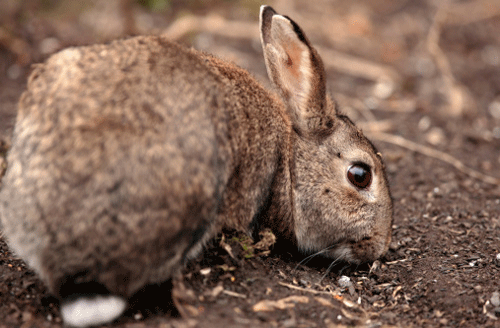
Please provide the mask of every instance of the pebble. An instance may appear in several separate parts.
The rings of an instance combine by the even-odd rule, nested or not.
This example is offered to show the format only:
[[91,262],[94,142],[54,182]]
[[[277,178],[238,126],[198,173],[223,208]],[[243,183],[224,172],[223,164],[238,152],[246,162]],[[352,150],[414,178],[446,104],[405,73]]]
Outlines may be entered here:
[[496,256],[495,263],[497,267],[500,267],[500,253],[496,254]]
[[205,275],[209,275],[211,271],[211,268],[205,268],[200,270],[200,274]]
[[500,293],[497,291],[493,293],[490,299],[491,304],[496,307],[500,306]]
[[489,104],[488,109],[491,116],[497,119],[500,119],[500,101],[498,100],[496,100]]
[[445,143],[445,135],[442,129],[436,127],[432,127],[426,135],[426,141],[434,146]]
[[352,285],[352,283],[349,277],[343,275],[339,278],[338,283],[341,288],[347,288]]
[[341,277],[338,282],[340,287],[348,289],[350,295],[353,296],[355,293],[356,292],[354,286],[349,277],[345,276],[341,276]]
[[425,131],[429,129],[431,125],[431,121],[429,117],[427,116],[425,116],[421,118],[418,123],[418,127],[421,131]]
[[394,90],[394,84],[392,80],[386,79],[380,79],[375,85],[372,92],[374,96],[378,98],[379,99],[386,99],[390,97],[393,94]]

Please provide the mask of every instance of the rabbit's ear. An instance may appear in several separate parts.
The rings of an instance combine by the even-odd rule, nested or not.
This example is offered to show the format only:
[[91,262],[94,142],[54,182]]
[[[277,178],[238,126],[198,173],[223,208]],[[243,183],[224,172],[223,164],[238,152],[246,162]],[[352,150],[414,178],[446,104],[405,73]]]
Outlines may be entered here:
[[323,132],[332,128],[335,117],[334,105],[329,103],[326,96],[326,84],[325,71],[320,57],[298,25],[288,17],[279,15],[270,6],[262,6],[260,14],[260,25],[261,39],[267,71],[272,82],[286,103],[293,121],[294,127],[307,134],[314,134]]

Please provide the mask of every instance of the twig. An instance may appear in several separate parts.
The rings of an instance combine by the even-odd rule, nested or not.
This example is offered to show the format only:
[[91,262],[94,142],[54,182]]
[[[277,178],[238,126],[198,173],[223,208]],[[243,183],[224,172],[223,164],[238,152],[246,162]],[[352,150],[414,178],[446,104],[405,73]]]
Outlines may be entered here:
[[239,298],[247,298],[247,296],[243,294],[238,293],[227,290],[224,290],[221,292],[227,295]]
[[383,111],[401,113],[410,113],[415,111],[417,106],[416,105],[416,100],[412,98],[408,97],[407,98],[399,99],[393,99],[382,101],[381,102],[380,106],[378,106],[377,110],[379,111]]
[[321,294],[330,295],[334,295],[333,293],[324,291],[319,291],[312,289],[300,287],[285,283],[281,282],[279,282],[277,283],[288,288],[305,292],[315,294]]
[[356,125],[362,130],[367,133],[377,133],[391,130],[394,126],[393,121],[394,120],[388,119],[384,120],[367,121],[357,122]]
[[[400,113],[410,113],[415,111],[416,107],[416,100],[409,97],[401,99],[388,99],[390,100],[377,99],[378,103],[376,107],[377,111],[382,111]],[[357,98],[350,97],[344,94],[340,93],[333,93],[333,98],[337,100],[341,106],[341,109],[347,106],[351,107],[356,110],[360,112],[367,121],[374,121],[376,120],[375,116],[368,106],[361,99]]]
[[468,24],[493,18],[493,17],[500,16],[500,1],[496,0],[472,0],[474,1],[460,2],[455,2],[448,10],[447,18],[442,23],[445,25],[464,25]]
[[489,184],[500,186],[500,178],[487,175],[466,166],[459,160],[448,154],[426,146],[415,143],[402,137],[381,132],[377,132],[369,135],[371,138],[396,145],[424,155],[430,157],[434,158],[449,164],[469,176]]
[[408,261],[408,259],[401,259],[399,260],[392,261],[388,262],[385,262],[386,265],[390,265],[399,263]]
[[348,96],[344,94],[336,93],[335,95],[334,93],[334,98],[340,102],[342,104],[348,104],[353,108],[359,111],[364,117],[367,121],[375,121],[376,119],[375,115],[372,112],[365,104],[363,101],[358,98],[353,98]]
[[467,94],[465,87],[458,82],[456,80],[452,72],[451,66],[446,56],[439,46],[441,29],[442,26],[447,17],[451,0],[443,0],[442,4],[438,8],[432,25],[429,30],[427,38],[427,49],[433,58],[439,71],[441,72],[444,84],[447,91],[447,94],[449,105],[447,110],[450,115],[457,116],[462,114]]
[[210,15],[205,17],[199,16],[185,16],[178,19],[163,32],[162,35],[176,41],[189,33],[201,31],[222,35],[228,37],[239,38],[258,39],[259,37],[257,25],[253,22],[229,21],[218,15]]
[[316,50],[320,53],[326,68],[331,68],[349,75],[354,76],[372,81],[389,81],[396,85],[402,80],[400,74],[392,67],[364,59],[356,57],[337,51],[316,46]]

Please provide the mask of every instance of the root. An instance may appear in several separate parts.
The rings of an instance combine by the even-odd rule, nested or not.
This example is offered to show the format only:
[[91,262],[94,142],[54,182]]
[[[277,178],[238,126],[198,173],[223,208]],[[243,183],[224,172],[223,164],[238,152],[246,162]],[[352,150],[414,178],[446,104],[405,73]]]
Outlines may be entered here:
[[489,184],[500,186],[500,178],[487,175],[466,166],[460,161],[454,157],[448,154],[426,146],[415,143],[402,137],[381,132],[370,134],[370,137],[377,140],[396,145],[438,160],[442,161],[451,165],[461,172],[471,177]]
[[251,22],[229,21],[218,15],[210,15],[205,17],[188,15],[178,19],[164,31],[161,35],[173,40],[178,40],[188,34],[194,32],[201,31],[221,35],[227,37],[237,38],[258,39],[259,37],[258,29],[255,23]]
[[490,19],[500,15],[500,2],[497,0],[473,0],[475,1],[459,2],[454,3],[452,7],[449,8],[447,16],[443,23],[445,25],[451,26],[456,25],[464,25]]
[[434,60],[435,63],[442,76],[448,100],[448,106],[446,110],[448,114],[455,117],[459,116],[463,113],[466,101],[470,99],[468,91],[465,86],[461,85],[455,78],[452,72],[451,66],[449,61],[445,54],[439,46],[441,30],[442,27],[447,18],[451,0],[444,0],[441,6],[437,10],[433,23],[429,30],[427,38],[427,50]]

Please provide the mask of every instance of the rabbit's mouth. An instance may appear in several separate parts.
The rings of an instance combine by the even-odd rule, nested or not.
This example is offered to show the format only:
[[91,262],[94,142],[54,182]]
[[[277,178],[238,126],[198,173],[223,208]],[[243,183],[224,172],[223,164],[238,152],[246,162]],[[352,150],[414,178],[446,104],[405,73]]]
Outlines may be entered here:
[[356,240],[342,241],[325,248],[317,253],[316,254],[339,261],[348,262],[354,264],[370,263],[384,255],[387,250],[387,245],[383,242],[378,241],[371,237],[365,237],[360,240],[354,241]]
[[369,237],[365,237],[358,241],[350,241],[343,243],[337,244],[335,248],[331,250],[334,258],[356,264],[369,263],[375,261],[386,253],[388,248],[388,244],[384,241],[375,238]]

